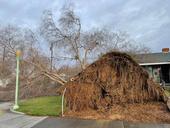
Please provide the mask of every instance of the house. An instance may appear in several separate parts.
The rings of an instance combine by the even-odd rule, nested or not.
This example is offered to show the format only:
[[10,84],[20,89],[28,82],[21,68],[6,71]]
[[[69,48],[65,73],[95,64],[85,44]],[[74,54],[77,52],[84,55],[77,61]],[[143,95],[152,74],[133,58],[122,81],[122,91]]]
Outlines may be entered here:
[[169,48],[164,48],[163,47],[162,52],[158,53],[139,54],[136,57],[136,59],[139,64],[140,65],[146,69],[149,74],[150,78],[153,78],[155,82],[161,83],[166,85],[170,85],[170,55]]

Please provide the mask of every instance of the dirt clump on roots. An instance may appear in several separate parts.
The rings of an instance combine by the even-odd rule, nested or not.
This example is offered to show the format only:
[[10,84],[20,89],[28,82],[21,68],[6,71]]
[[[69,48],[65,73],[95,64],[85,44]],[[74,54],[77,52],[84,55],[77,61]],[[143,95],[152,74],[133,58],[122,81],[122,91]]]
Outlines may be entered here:
[[162,102],[149,102],[147,103],[140,103],[128,104],[124,105],[114,104],[111,109],[106,112],[102,112],[90,109],[89,110],[79,111],[66,111],[64,115],[71,118],[79,118],[86,119],[105,120],[120,120],[137,123],[170,123],[170,114],[167,108],[166,104],[165,104]]
[[129,55],[125,53],[115,52],[111,52],[102,56],[101,58],[90,65],[84,70],[73,78],[72,81],[67,82],[65,87],[67,88],[66,93],[66,104],[69,110],[76,112],[80,112],[86,110],[96,110],[101,112],[105,112],[110,110],[115,105],[119,105],[124,106],[128,104],[144,103],[151,102],[158,102],[165,101],[166,97],[161,87],[152,81],[149,77],[148,73],[134,60]]

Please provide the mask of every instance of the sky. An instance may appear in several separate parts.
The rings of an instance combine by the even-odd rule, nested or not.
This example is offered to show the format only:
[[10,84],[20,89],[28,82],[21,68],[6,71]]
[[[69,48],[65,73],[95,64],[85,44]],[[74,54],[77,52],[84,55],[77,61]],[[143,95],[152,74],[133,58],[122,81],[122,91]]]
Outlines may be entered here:
[[116,31],[123,31],[127,32],[130,36],[138,42],[142,43],[151,48],[152,52],[160,52],[163,47],[170,47],[170,0],[50,0],[0,0],[0,25],[13,24],[18,26],[22,26],[36,29],[39,25],[43,11],[47,9],[52,10],[56,19],[60,16],[61,9],[65,3],[73,3],[75,12],[81,19],[83,28],[86,29],[97,27],[101,27],[105,26]]

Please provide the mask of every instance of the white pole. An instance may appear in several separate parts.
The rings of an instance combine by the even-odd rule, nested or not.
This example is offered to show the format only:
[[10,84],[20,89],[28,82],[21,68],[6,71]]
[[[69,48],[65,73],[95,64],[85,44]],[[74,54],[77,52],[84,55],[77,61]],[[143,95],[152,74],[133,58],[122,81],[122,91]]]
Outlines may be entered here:
[[13,107],[14,111],[15,110],[19,108],[18,102],[18,98],[19,86],[19,64],[20,60],[21,52],[22,51],[18,50],[16,52],[16,59],[17,63],[16,70],[16,83],[15,96],[15,105]]
[[65,88],[62,95],[62,118],[64,115],[63,116],[64,113],[64,97],[66,90],[66,88]]

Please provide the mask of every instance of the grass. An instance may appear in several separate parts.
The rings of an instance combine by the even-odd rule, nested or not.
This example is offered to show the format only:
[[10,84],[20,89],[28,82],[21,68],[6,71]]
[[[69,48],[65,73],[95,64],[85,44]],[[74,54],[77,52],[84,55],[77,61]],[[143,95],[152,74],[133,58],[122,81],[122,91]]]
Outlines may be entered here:
[[165,92],[166,96],[170,97],[170,90],[165,90]]
[[165,93],[169,98],[170,96],[170,88],[168,87],[166,87],[165,89]]
[[46,97],[40,97],[26,100],[19,103],[20,108],[18,109],[17,110],[17,111],[25,113],[29,115],[42,116],[58,116],[61,112],[61,104],[62,100],[61,96],[50,96]]

